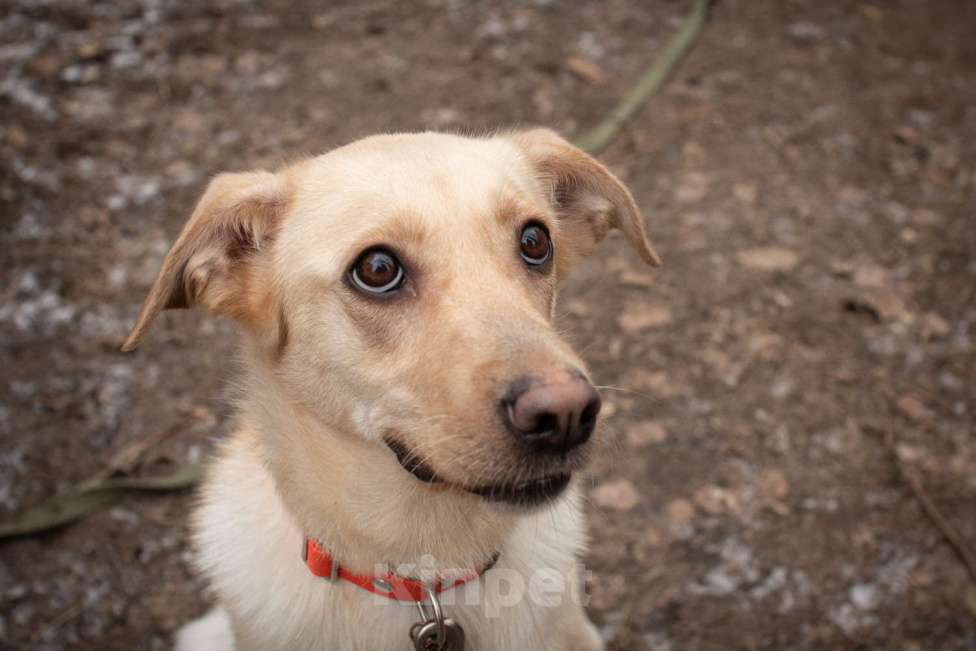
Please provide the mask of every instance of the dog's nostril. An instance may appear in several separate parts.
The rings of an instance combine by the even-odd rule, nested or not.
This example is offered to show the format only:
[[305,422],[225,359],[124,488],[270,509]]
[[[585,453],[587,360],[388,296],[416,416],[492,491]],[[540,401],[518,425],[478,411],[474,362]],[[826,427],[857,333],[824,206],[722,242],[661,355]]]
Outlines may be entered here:
[[533,451],[564,454],[570,450],[586,442],[592,433],[601,404],[595,389],[580,372],[555,369],[531,378],[522,378],[513,384],[504,402],[507,421],[510,428],[520,441],[528,445]]
[[601,409],[602,403],[599,396],[594,396],[580,414],[580,426],[592,428],[595,424],[598,415]]
[[557,430],[559,426],[559,420],[557,415],[552,413],[544,412],[538,416],[535,426],[530,430],[524,433],[531,435],[541,436]]

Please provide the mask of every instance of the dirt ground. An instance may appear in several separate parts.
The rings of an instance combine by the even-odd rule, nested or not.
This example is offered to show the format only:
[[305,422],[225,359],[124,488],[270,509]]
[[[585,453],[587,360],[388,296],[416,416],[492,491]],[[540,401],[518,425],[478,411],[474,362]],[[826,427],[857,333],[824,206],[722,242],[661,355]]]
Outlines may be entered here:
[[[883,432],[894,431],[899,458],[919,475],[945,518],[976,546],[976,37],[976,4],[968,0],[721,0],[704,37],[672,81],[602,157],[633,188],[665,267],[650,273],[613,237],[562,294],[562,321],[606,388],[606,435],[617,438],[616,454],[597,463],[589,482],[593,616],[612,650],[825,649],[976,650],[976,585],[898,473]],[[274,165],[376,132],[434,128],[467,132],[540,123],[572,135],[595,123],[647,64],[690,5],[686,0],[354,3],[132,0],[85,2],[27,0],[0,4],[0,368],[0,521],[99,472],[117,452],[150,435],[169,434],[127,473],[157,474],[205,456],[228,422],[226,379],[233,373],[234,328],[198,313],[169,313],[138,353],[116,352],[166,250],[210,174]],[[185,518],[191,495],[133,499],[60,532],[0,544],[0,649],[165,649],[174,628],[207,608],[206,589],[188,568]]]

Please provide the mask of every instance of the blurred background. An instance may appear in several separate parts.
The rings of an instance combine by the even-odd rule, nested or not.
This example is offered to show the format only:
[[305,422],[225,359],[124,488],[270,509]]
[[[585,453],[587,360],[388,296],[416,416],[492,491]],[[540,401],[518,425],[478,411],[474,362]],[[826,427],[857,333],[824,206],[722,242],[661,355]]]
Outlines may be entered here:
[[[613,650],[822,649],[976,650],[976,585],[944,533],[924,511],[910,475],[961,539],[976,545],[976,199],[976,4],[969,0],[721,0],[700,40],[664,88],[601,156],[633,189],[665,267],[650,272],[613,237],[564,289],[559,319],[607,389],[605,434],[617,439],[616,453],[599,461],[587,486],[591,527],[592,615]],[[162,475],[204,458],[230,424],[226,380],[233,375],[234,327],[196,312],[167,313],[137,353],[117,352],[164,254],[211,174],[273,166],[377,132],[436,129],[478,133],[498,127],[548,125],[571,137],[597,123],[646,68],[692,6],[690,0],[341,2],[5,1],[0,11],[0,522],[92,478]],[[185,519],[192,493],[132,497],[60,531],[0,542],[0,649],[165,649],[174,628],[208,608],[205,588],[189,569]]]

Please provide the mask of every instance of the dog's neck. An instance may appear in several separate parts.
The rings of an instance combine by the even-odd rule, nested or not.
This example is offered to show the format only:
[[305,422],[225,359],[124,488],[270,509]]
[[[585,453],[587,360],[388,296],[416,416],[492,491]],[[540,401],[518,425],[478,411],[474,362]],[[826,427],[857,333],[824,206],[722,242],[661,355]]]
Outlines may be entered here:
[[379,441],[367,440],[358,433],[328,426],[305,409],[288,401],[267,377],[249,384],[253,389],[243,402],[241,418],[246,428],[253,430],[285,508],[305,535],[318,541],[343,566],[366,575],[384,566],[409,568],[408,573],[428,581],[455,571],[485,566],[499,551],[504,555],[505,542],[520,519],[520,515],[486,503],[480,498],[441,484],[425,485],[400,467],[391,451]]

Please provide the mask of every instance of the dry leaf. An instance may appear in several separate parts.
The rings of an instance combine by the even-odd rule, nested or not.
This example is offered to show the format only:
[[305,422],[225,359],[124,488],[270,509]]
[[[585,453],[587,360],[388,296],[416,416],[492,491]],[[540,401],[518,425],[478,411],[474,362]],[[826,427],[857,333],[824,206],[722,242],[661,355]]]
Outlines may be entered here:
[[633,483],[626,479],[619,479],[605,482],[596,487],[591,493],[591,497],[596,504],[602,507],[620,511],[625,511],[634,508],[640,501],[639,493]]
[[681,498],[670,501],[665,510],[666,516],[671,523],[676,524],[683,524],[691,522],[694,519],[696,511],[694,506],[690,501]]
[[680,203],[696,203],[702,200],[707,195],[708,189],[708,178],[703,174],[699,172],[686,172],[681,178],[675,187],[674,192],[675,199]]
[[623,331],[628,334],[637,334],[644,330],[670,324],[673,320],[673,316],[669,308],[661,306],[653,306],[637,303],[630,303],[618,317],[618,324]]
[[641,448],[651,445],[663,443],[667,438],[667,433],[665,429],[659,422],[651,420],[644,420],[636,423],[628,427],[625,432],[625,435],[628,445],[634,448]]
[[740,251],[736,256],[738,262],[744,267],[762,271],[772,271],[785,272],[793,270],[799,262],[799,256],[795,251],[783,247],[772,246],[768,247],[759,247]]
[[934,416],[933,412],[918,398],[912,395],[907,394],[900,397],[896,402],[896,409],[909,419],[917,423],[927,423],[932,421]]
[[593,85],[602,85],[605,81],[605,75],[601,67],[590,59],[578,55],[574,55],[567,58],[565,63],[567,68],[575,75],[581,79]]

